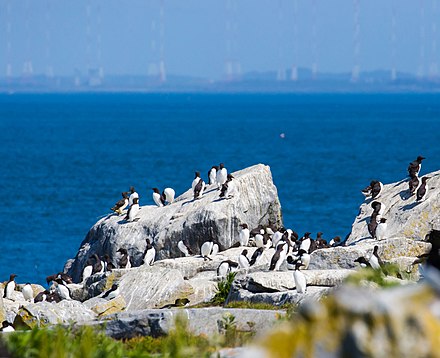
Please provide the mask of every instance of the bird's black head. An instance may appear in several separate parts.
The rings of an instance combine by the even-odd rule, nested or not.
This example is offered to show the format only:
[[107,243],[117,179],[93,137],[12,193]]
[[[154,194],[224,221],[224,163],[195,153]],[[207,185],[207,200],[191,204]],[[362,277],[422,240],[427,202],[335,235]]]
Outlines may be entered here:
[[135,192],[135,189],[132,185],[130,188],[130,192],[133,193]]
[[116,290],[118,288],[118,284],[116,284],[114,283],[111,288],[112,290]]
[[224,163],[220,163],[219,168],[219,169],[223,169],[224,167]]
[[248,250],[246,249],[244,249],[241,254],[245,256],[247,256]]
[[153,192],[156,193],[160,194],[160,193],[159,189],[155,187],[156,188],[152,188]]
[[199,171],[195,171],[195,179],[200,177],[200,172]]
[[387,219],[385,218],[381,218],[380,223],[385,223]]
[[16,277],[18,276],[15,274],[11,274],[10,277],[10,281],[13,281],[15,278]]
[[418,156],[417,159],[417,160],[420,164],[422,161],[422,160],[426,159],[426,158],[422,156]]
[[120,248],[116,251],[122,254],[127,254],[127,250],[124,248]]

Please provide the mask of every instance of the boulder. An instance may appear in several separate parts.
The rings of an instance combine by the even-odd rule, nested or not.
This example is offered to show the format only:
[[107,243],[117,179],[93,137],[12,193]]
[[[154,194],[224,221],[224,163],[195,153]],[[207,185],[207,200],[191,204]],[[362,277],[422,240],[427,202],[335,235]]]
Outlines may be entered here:
[[[420,202],[416,201],[416,195],[409,196],[408,178],[398,182],[384,185],[382,192],[376,200],[382,203],[386,206],[383,216],[387,219],[387,233],[386,238],[399,237],[423,240],[428,233],[433,229],[440,229],[440,171],[438,171],[423,175],[431,178],[427,182],[429,190],[426,199]],[[371,214],[373,210],[371,204],[373,201],[371,197],[366,199],[360,207],[358,216],[355,218],[350,236],[347,240],[347,244],[355,243],[365,239],[370,238],[367,227]]]
[[371,256],[375,245],[379,246],[378,252],[381,258],[385,261],[391,261],[399,257],[412,257],[414,259],[418,256],[430,251],[431,244],[423,241],[405,238],[393,238],[379,241],[371,239],[367,239],[356,243],[355,245],[334,247],[335,248],[320,249],[315,251],[311,254],[310,269],[352,269],[360,266],[353,261],[362,256],[367,257]]
[[107,300],[99,297],[95,297],[82,303],[84,304],[84,306],[90,309],[94,312],[100,317],[105,316],[123,311],[126,307],[126,303],[123,297],[120,295],[111,300]]
[[225,309],[217,307],[209,308],[185,309],[142,310],[136,311],[124,312],[108,316],[105,321],[81,323],[83,324],[103,326],[107,335],[117,339],[128,339],[139,336],[150,336],[157,337],[167,334],[174,327],[176,318],[180,317],[187,320],[189,330],[198,335],[214,335],[220,333],[224,327],[223,323],[230,317],[234,317],[237,330],[244,331],[260,332],[265,331],[274,325],[286,312],[275,310],[235,309]]
[[59,324],[67,324],[85,322],[93,320],[97,317],[96,313],[88,308],[80,302],[73,300],[64,300],[58,303],[41,302],[28,304],[20,308],[15,318],[14,323],[15,326],[24,326],[30,328]]
[[[151,205],[142,206],[138,215],[139,221],[126,222],[123,217],[116,214],[110,214],[98,221],[91,229],[82,243],[74,261],[69,260],[66,264],[65,269],[73,278],[75,282],[79,281],[82,270],[88,257],[95,253],[99,255],[109,254],[115,261],[117,256],[115,251],[124,246],[128,251],[134,266],[141,265],[146,244],[146,239],[154,242],[157,253],[157,259],[172,258],[182,256],[176,245],[180,239],[187,239],[190,243],[191,249],[196,253],[200,253],[200,246],[209,239],[218,239],[222,250],[230,247],[238,240],[239,224],[246,223],[251,228],[272,223],[281,226],[281,207],[269,167],[259,164],[234,173],[235,180],[237,187],[237,194],[231,199],[219,199],[219,192],[214,185],[208,187],[201,199],[193,200],[193,194],[191,189],[181,195],[170,205],[163,207],[159,207]],[[152,201],[149,197],[146,202]]]

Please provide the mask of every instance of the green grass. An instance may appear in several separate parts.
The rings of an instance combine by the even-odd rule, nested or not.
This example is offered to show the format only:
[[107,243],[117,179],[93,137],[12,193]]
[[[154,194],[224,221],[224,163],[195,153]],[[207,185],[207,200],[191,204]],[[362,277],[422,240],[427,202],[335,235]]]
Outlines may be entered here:
[[217,291],[214,297],[212,298],[211,303],[213,305],[223,305],[226,301],[233,283],[235,279],[236,273],[232,272],[227,274],[226,278],[217,283]]
[[400,284],[398,282],[392,281],[387,280],[387,277],[401,278],[402,277],[398,266],[397,265],[386,263],[382,268],[382,270],[375,270],[371,268],[363,268],[359,270],[355,273],[348,276],[345,280],[345,282],[354,285],[360,285],[364,282],[370,282],[374,283],[380,287],[384,288],[397,286]]

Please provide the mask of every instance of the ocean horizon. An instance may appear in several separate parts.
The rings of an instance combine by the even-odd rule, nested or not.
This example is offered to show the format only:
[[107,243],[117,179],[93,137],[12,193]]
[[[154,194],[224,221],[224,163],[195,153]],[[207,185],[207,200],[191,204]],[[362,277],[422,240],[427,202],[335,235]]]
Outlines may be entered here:
[[0,184],[1,195],[8,204],[1,207],[3,248],[0,253],[0,280],[6,281],[11,273],[17,273],[17,282],[45,283],[45,277],[62,270],[65,262],[74,257],[88,231],[98,219],[111,212],[110,207],[133,185],[139,193],[141,205],[153,205],[151,187],[174,187],[177,196],[190,188],[195,171],[200,171],[205,182],[209,168],[222,162],[232,172],[260,163],[270,166],[282,207],[284,225],[302,234],[309,230],[314,238],[320,230],[328,241],[337,235],[344,238],[350,231],[353,221],[364,198],[360,191],[374,179],[387,183],[407,179],[407,165],[419,155],[427,157],[422,167],[421,175],[440,169],[440,147],[436,145],[440,124],[440,94],[176,94],[94,93],[90,94],[26,94],[0,95],[1,158],[3,166]]

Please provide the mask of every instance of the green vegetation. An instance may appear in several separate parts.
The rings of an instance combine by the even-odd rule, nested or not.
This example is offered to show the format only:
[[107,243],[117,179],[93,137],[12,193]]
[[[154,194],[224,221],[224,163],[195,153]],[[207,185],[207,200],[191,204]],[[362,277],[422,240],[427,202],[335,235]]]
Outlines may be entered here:
[[230,291],[232,284],[235,279],[236,273],[232,272],[227,275],[225,280],[218,282],[217,287],[217,291],[214,297],[212,298],[211,303],[213,305],[222,305],[225,303]]
[[365,268],[358,270],[355,274],[350,275],[346,278],[345,282],[350,284],[359,286],[365,283],[371,282],[382,288],[399,286],[400,284],[397,279],[402,278],[402,274],[399,269],[397,265],[386,263],[382,268],[382,270],[375,270],[371,268]]

